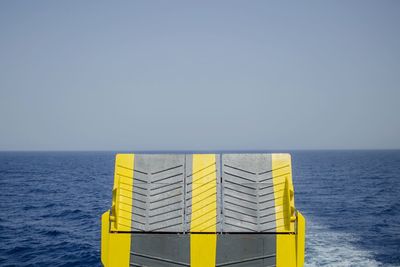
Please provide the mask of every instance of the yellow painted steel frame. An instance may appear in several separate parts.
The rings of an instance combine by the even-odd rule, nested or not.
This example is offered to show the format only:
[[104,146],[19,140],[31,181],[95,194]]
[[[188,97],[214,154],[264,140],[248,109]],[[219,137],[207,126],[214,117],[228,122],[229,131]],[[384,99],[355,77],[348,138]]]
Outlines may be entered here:
[[113,195],[111,214],[109,210],[102,215],[101,260],[104,266],[129,266],[130,256],[131,234],[127,232],[131,231],[132,192],[133,183],[134,154],[116,154]]
[[[216,234],[217,216],[217,181],[216,154],[194,154],[192,165],[192,210],[190,228],[190,265],[197,267],[216,266],[216,250],[217,238]],[[130,261],[131,227],[134,158],[134,154],[119,154],[116,156],[112,205],[111,212],[107,211],[102,215],[101,244],[101,260],[104,266],[129,266]],[[277,233],[276,238],[276,266],[280,267],[303,266],[304,262],[305,236],[305,220],[301,213],[294,209],[294,193],[291,169],[291,159],[289,154],[272,154],[272,173],[273,179]]]
[[[216,158],[215,154],[193,154],[192,170],[192,209],[190,229],[192,233],[190,236],[190,265],[196,267],[211,267],[216,265],[216,250],[217,238],[216,234],[217,214],[217,187],[216,164]],[[194,234],[203,232],[209,234]]]
[[305,242],[306,224],[305,219],[301,213],[297,211],[297,225],[296,242],[297,266],[301,267],[304,265],[305,249]]
[[[275,208],[277,231],[278,232],[276,240],[276,266],[280,267],[295,266],[303,266],[304,261],[305,223],[304,217],[297,211],[297,218],[294,202],[294,191],[292,177],[291,156],[288,154],[272,154],[272,172],[274,187]],[[297,222],[297,230],[296,227],[296,220]]]

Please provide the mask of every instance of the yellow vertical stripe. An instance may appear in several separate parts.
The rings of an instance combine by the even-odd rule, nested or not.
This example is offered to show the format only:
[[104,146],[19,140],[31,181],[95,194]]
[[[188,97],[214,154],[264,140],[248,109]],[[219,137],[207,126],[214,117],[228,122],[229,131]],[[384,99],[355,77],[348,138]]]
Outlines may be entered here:
[[190,229],[191,232],[210,232],[213,234],[191,234],[190,239],[190,262],[192,267],[214,267],[216,263],[216,237],[217,211],[217,185],[216,162],[216,156],[213,154],[193,154],[192,171],[192,209]]
[[[113,212],[115,212],[113,222],[111,226],[111,230],[120,232],[124,231],[128,232],[131,231],[132,205],[133,180],[134,158],[134,154],[117,154],[115,165],[114,183],[113,206]],[[109,235],[108,245],[109,247],[109,257],[108,262],[109,266],[129,266],[130,260],[131,233],[114,233]]]
[[134,154],[118,154],[116,157],[116,161],[114,181],[114,188],[117,188],[117,227],[117,231],[131,231],[132,202],[133,180]]
[[298,220],[297,224],[296,243],[297,264],[297,266],[302,266],[304,265],[305,247],[306,224],[305,219],[301,213],[297,211],[297,216]]
[[[272,154],[272,170],[274,189],[275,207],[277,232],[294,232],[294,222],[291,221],[291,210],[294,206],[293,191],[291,164],[291,158],[289,154]],[[276,266],[281,267],[296,266],[296,258],[295,235],[289,234],[276,234]]]
[[277,234],[276,237],[276,267],[293,267],[300,266],[302,265],[297,265],[296,260],[296,235],[292,234]]
[[216,234],[190,234],[190,267],[216,267]]
[[277,232],[294,232],[294,222],[290,222],[291,207],[294,207],[293,190],[292,178],[291,163],[291,158],[289,154],[272,154],[272,172],[274,187],[275,208],[276,218]]
[[109,222],[110,216],[110,212],[109,210],[102,214],[101,221],[101,261],[104,267],[105,266],[109,266],[109,239],[110,233],[109,235],[110,227],[110,220]]

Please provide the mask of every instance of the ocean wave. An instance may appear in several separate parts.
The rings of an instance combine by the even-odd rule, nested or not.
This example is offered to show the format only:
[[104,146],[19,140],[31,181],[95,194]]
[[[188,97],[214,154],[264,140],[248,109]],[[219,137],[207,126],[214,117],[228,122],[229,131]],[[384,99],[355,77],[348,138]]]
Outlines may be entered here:
[[309,220],[307,227],[307,236],[306,245],[307,243],[305,265],[306,267],[329,266],[357,267],[362,266],[367,267],[394,266],[384,264],[375,260],[373,252],[360,248],[355,245],[359,239],[359,238],[350,233],[345,233],[331,230],[331,229],[325,226],[314,223]]

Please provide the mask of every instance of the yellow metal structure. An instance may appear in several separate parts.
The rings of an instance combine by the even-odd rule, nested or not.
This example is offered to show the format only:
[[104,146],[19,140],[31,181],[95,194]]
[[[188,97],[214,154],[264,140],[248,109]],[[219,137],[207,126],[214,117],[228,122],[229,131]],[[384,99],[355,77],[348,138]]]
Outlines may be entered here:
[[[264,266],[295,267],[304,265],[305,237],[305,220],[301,213],[295,209],[291,159],[289,154],[265,154],[261,158],[266,160],[264,172],[245,169],[229,165],[222,160],[225,154],[199,154],[176,156],[165,155],[166,161],[161,156],[126,154],[117,154],[115,164],[114,183],[111,209],[101,216],[101,260],[104,266],[191,266],[200,267],[223,266]],[[252,175],[260,182],[254,194],[261,197],[270,193],[261,194],[261,189],[271,187],[272,200],[257,199],[256,203],[260,206],[262,202],[272,203],[275,227],[271,230],[245,233],[241,232],[226,232],[224,228],[225,218],[233,215],[225,213],[224,203],[229,203],[229,190],[235,182],[229,184],[223,178],[223,173],[228,173],[233,170],[237,171],[240,175],[235,174],[244,182],[235,186],[237,200],[243,199],[243,203],[238,205],[237,213],[250,208],[248,201],[242,197],[243,192],[254,187],[256,183],[243,180]],[[159,230],[169,226],[158,226],[160,222],[168,224],[176,206],[162,201],[174,202],[177,198],[182,211],[182,222],[175,227],[182,230],[172,232]],[[264,254],[254,257],[255,249],[260,250],[256,243],[263,239]],[[239,214],[235,219],[240,223],[248,221],[248,214]],[[138,214],[137,209],[146,211],[148,213]],[[259,206],[257,220],[261,218]],[[161,218],[151,222],[152,218]],[[271,186],[267,179],[271,179]],[[138,215],[141,220],[135,219]]]
[[[105,212],[102,216],[102,230],[101,251],[102,249],[101,260],[105,266],[129,266],[130,256],[131,234],[130,235],[131,227],[132,205],[131,205],[133,181],[134,154],[118,154],[116,157],[115,166],[114,181],[112,205],[111,209],[114,214],[110,215],[110,211]],[[123,180],[122,177],[128,178]]]
[[[277,232],[284,233],[294,233],[295,229],[296,215],[295,217],[294,193],[291,170],[291,158],[289,154],[272,154],[272,173],[274,186],[275,206],[276,213]],[[276,239],[277,255],[277,266],[297,266],[297,255],[292,251],[296,251],[296,236],[293,234],[278,234]]]
[[291,158],[289,154],[272,154],[272,172],[274,187],[275,204],[276,218],[277,228],[277,232],[294,232],[295,223],[296,219],[295,215],[294,196],[294,192],[292,180],[291,165]]
[[210,234],[191,234],[190,237],[190,265],[194,267],[198,267],[215,266],[217,237],[216,236],[217,204],[217,195],[216,158],[214,154],[198,154],[193,156],[193,160],[192,164],[193,168],[192,181],[192,208],[190,228],[192,233],[212,233]]

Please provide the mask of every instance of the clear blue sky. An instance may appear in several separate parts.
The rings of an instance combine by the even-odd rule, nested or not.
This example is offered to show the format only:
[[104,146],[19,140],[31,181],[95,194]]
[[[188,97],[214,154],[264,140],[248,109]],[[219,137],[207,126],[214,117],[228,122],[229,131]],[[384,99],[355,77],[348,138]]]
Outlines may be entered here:
[[400,148],[400,1],[395,1],[172,1],[128,1],[124,2],[80,1],[0,1],[0,150],[239,150]]

